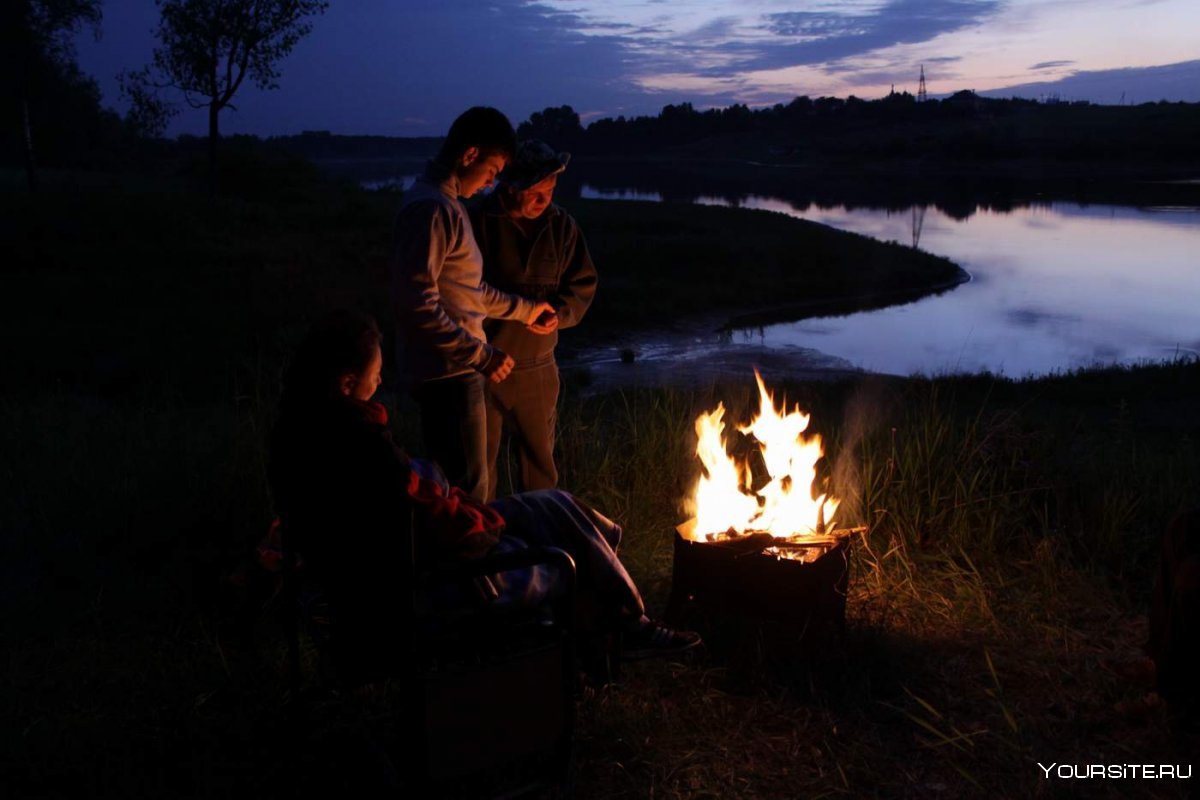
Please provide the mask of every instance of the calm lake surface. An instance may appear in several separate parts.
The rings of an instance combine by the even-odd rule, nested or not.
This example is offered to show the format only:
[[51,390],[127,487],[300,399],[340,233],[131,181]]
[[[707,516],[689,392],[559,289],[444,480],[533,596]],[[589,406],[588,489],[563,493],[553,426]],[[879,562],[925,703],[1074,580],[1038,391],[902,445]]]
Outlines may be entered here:
[[[841,316],[817,318],[718,335],[703,325],[684,333],[633,334],[619,346],[637,352],[636,372],[648,380],[669,379],[673,373],[746,371],[748,363],[770,363],[785,370],[848,368],[895,374],[940,374],[988,371],[1012,377],[1039,375],[1099,364],[1134,363],[1200,355],[1200,205],[1138,206],[1052,201],[998,205],[955,203],[951,214],[938,205],[904,206],[891,201],[889,209],[786,200],[764,194],[706,195],[701,187],[688,194],[687,201],[769,210],[921,249],[953,260],[971,274],[971,281],[948,292],[903,305]],[[633,190],[583,181],[577,192],[587,198],[663,201],[663,194],[642,184]],[[585,350],[578,355],[581,364],[599,372],[607,384],[622,368],[617,351],[589,353]]]

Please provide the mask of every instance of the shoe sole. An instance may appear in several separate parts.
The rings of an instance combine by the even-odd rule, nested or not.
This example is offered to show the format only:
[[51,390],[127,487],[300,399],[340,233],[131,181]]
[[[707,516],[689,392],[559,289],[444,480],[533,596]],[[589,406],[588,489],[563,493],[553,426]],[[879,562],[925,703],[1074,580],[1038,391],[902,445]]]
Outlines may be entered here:
[[622,661],[638,661],[652,658],[672,656],[690,651],[695,649],[701,645],[702,641],[698,640],[684,646],[671,648],[661,648],[623,651],[620,656]]

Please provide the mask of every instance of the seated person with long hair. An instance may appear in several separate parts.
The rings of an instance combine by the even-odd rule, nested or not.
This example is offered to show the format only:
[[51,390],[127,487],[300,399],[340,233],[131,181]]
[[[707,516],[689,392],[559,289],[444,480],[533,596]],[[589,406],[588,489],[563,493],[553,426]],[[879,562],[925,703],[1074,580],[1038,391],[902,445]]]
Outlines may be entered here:
[[399,585],[395,563],[412,555],[401,534],[412,518],[418,559],[474,559],[495,551],[530,545],[557,546],[576,560],[580,605],[594,610],[597,628],[620,633],[626,659],[675,654],[699,645],[700,637],[692,632],[672,630],[647,618],[641,594],[616,555],[622,528],[564,490],[525,492],[484,505],[447,482],[436,464],[409,457],[392,439],[384,406],[372,400],[381,380],[381,332],[369,316],[340,311],[321,319],[311,328],[287,371],[271,448],[270,481],[277,509],[306,568],[338,598],[335,624],[338,668],[367,675],[403,659],[401,637],[383,635],[380,625],[411,600],[411,587]]

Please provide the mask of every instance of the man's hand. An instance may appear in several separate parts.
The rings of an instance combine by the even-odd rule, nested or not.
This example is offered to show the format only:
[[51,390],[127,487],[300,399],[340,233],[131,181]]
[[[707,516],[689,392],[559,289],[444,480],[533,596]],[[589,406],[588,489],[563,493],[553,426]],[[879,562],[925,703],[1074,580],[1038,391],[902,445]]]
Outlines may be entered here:
[[514,359],[501,351],[493,349],[491,357],[479,371],[492,383],[500,383],[508,377],[515,365]]
[[535,307],[534,311],[526,321],[526,328],[536,334],[545,335],[550,333],[558,328],[558,316],[553,306],[546,302],[539,302]]

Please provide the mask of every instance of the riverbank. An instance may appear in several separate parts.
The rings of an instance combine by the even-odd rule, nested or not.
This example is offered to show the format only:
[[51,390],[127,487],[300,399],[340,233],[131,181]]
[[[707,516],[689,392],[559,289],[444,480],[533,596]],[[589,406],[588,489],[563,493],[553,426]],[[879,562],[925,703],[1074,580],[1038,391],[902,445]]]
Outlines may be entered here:
[[[239,163],[239,185],[252,188],[211,208],[182,181],[114,176],[46,176],[47,191],[33,203],[21,192],[6,192],[0,232],[13,250],[3,269],[11,289],[0,302],[0,333],[15,343],[51,315],[57,322],[31,345],[12,352],[13,368],[0,384],[45,381],[110,389],[168,378],[207,393],[215,376],[230,379],[229,363],[279,362],[304,323],[323,310],[345,304],[364,308],[390,327],[387,266],[390,232],[398,195],[365,191],[291,171],[286,164]],[[569,206],[580,222],[600,272],[599,296],[580,329],[564,332],[564,341],[618,340],[632,330],[719,328],[740,315],[792,306],[806,314],[881,292],[922,293],[966,277],[947,259],[768,212],[668,204],[575,200]],[[175,358],[188,353],[186,367]]]
[[797,319],[871,308],[942,291],[970,278],[964,271],[949,260],[894,243],[887,243],[773,212],[712,206],[629,201],[574,199],[567,208],[579,222],[597,262],[601,283],[597,300],[587,318],[587,326],[602,334],[641,328],[696,327],[695,318],[702,318],[716,329],[758,324],[758,317]]

